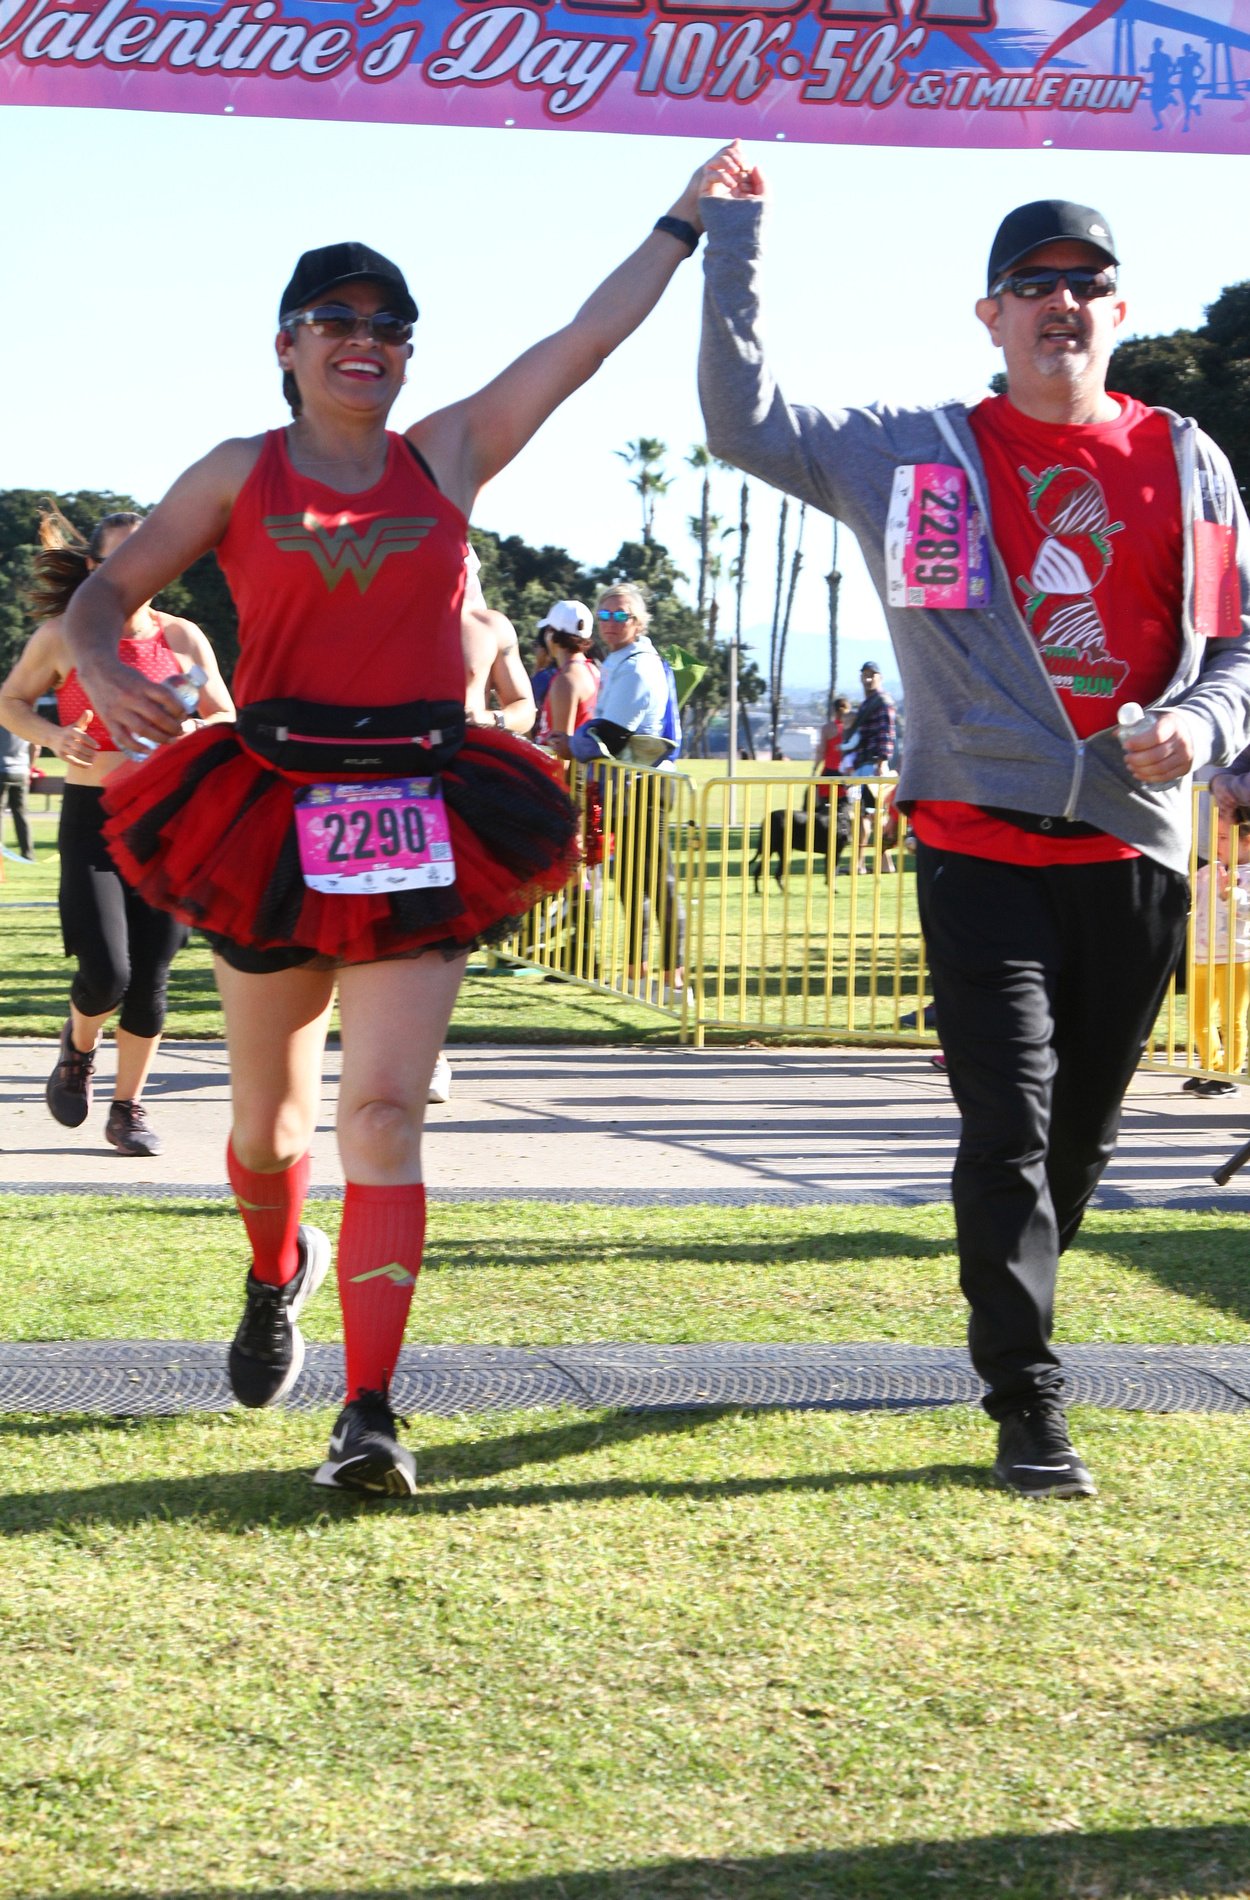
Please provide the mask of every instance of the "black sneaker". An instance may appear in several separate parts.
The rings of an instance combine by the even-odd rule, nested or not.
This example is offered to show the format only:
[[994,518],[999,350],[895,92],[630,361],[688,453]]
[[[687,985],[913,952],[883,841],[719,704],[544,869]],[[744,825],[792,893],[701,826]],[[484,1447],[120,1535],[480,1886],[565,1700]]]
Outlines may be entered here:
[[413,1453],[398,1443],[396,1436],[396,1416],[384,1391],[366,1391],[342,1409],[332,1433],[327,1460],[316,1471],[313,1481],[316,1485],[393,1496],[411,1496],[416,1494],[416,1468]]
[[68,1019],[61,1033],[59,1059],[47,1082],[45,1092],[48,1107],[54,1119],[62,1125],[73,1128],[81,1126],[87,1118],[92,1100],[91,1080],[95,1061],[94,1051],[86,1053],[78,1051],[72,1042],[72,1019]]
[[1096,1495],[1096,1484],[1070,1441],[1064,1408],[1056,1398],[1039,1398],[1032,1406],[1008,1413],[999,1422],[998,1453],[993,1472],[998,1481],[1028,1499],[1063,1498]]
[[141,1157],[155,1156],[161,1152],[161,1141],[149,1123],[144,1108],[138,1102],[114,1100],[111,1104],[105,1128],[105,1139],[123,1155]]
[[295,1277],[283,1287],[261,1282],[250,1271],[247,1277],[245,1311],[229,1350],[228,1371],[231,1388],[240,1405],[261,1409],[282,1399],[296,1383],[304,1363],[305,1341],[295,1321],[324,1278],[329,1264],[330,1248],[327,1236],[315,1227],[300,1225],[298,1237],[300,1265]]

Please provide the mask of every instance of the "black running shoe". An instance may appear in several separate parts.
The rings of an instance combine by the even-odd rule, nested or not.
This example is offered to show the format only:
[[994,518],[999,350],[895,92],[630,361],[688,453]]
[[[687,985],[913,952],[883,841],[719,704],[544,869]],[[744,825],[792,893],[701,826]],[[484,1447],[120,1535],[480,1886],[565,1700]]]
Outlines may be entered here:
[[54,1119],[62,1125],[73,1128],[81,1126],[87,1118],[92,1100],[91,1080],[95,1059],[94,1052],[83,1053],[77,1050],[72,1041],[72,1018],[67,1020],[61,1033],[59,1059],[47,1082],[45,1092],[48,1107]]
[[283,1287],[261,1282],[250,1271],[247,1277],[245,1310],[228,1354],[228,1372],[232,1392],[242,1406],[261,1409],[282,1399],[296,1383],[304,1363],[305,1343],[295,1319],[324,1279],[329,1264],[330,1248],[327,1236],[315,1227],[300,1225],[298,1236],[300,1263],[296,1276]]
[[999,1422],[998,1453],[993,1472],[998,1481],[1028,1499],[1065,1498],[1096,1495],[1096,1487],[1088,1470],[1071,1444],[1063,1405],[1055,1398],[1039,1398],[1032,1406],[1008,1413]]
[[327,1460],[316,1471],[313,1481],[316,1485],[393,1496],[411,1496],[416,1494],[416,1468],[413,1453],[398,1443],[396,1436],[396,1418],[385,1391],[366,1391],[343,1408],[332,1432]]
[[105,1139],[124,1156],[146,1157],[158,1155],[161,1151],[161,1141],[149,1123],[144,1108],[138,1102],[114,1100],[111,1104],[105,1128]]

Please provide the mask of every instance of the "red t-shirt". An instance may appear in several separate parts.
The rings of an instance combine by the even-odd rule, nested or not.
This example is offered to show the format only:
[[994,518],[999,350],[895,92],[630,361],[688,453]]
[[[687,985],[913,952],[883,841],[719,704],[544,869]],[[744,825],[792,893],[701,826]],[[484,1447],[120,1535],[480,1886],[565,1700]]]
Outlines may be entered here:
[[[980,403],[968,418],[984,463],[994,541],[1014,584],[1015,596],[1075,732],[1082,739],[1115,724],[1121,703],[1149,704],[1172,679],[1180,654],[1183,575],[1181,497],[1167,418],[1130,397],[1116,396],[1121,413],[1112,421],[1077,426],[1048,424],[1021,414],[1004,395]],[[928,801],[915,806],[911,824],[924,842],[969,854],[1023,864],[1094,862],[1137,855],[1134,848],[1108,835],[1063,840],[1025,832],[966,803]]]

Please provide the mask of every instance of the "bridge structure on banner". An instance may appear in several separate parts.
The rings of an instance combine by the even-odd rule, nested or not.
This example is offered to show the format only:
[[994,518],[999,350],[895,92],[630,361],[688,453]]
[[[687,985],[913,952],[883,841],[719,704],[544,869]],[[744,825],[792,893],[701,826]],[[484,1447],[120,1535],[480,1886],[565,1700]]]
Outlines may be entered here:
[[1089,8],[1086,0],[1062,0],[1066,4],[1114,21],[1113,69],[1117,76],[1140,74],[1143,68],[1137,45],[1137,27],[1146,32],[1178,34],[1207,48],[1206,76],[1199,90],[1208,98],[1238,99],[1250,89],[1246,81],[1237,77],[1233,52],[1250,52],[1250,33],[1214,19],[1207,13],[1164,4],[1159,0],[1122,0],[1114,9],[1106,3]]

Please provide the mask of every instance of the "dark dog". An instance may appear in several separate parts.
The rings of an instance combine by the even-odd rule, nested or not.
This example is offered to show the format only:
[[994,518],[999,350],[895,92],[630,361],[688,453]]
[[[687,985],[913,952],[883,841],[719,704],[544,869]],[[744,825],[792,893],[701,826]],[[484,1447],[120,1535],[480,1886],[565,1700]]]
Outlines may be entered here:
[[[817,801],[810,828],[806,806],[790,811],[787,834],[787,814],[784,809],[773,810],[768,817],[768,857],[773,874],[780,888],[784,889],[784,875],[792,855],[826,855],[830,874],[848,843],[851,831],[851,815],[848,802],[841,798],[837,804],[833,848],[830,852],[829,800]],[[759,893],[764,857],[761,827],[750,869],[755,891]]]

